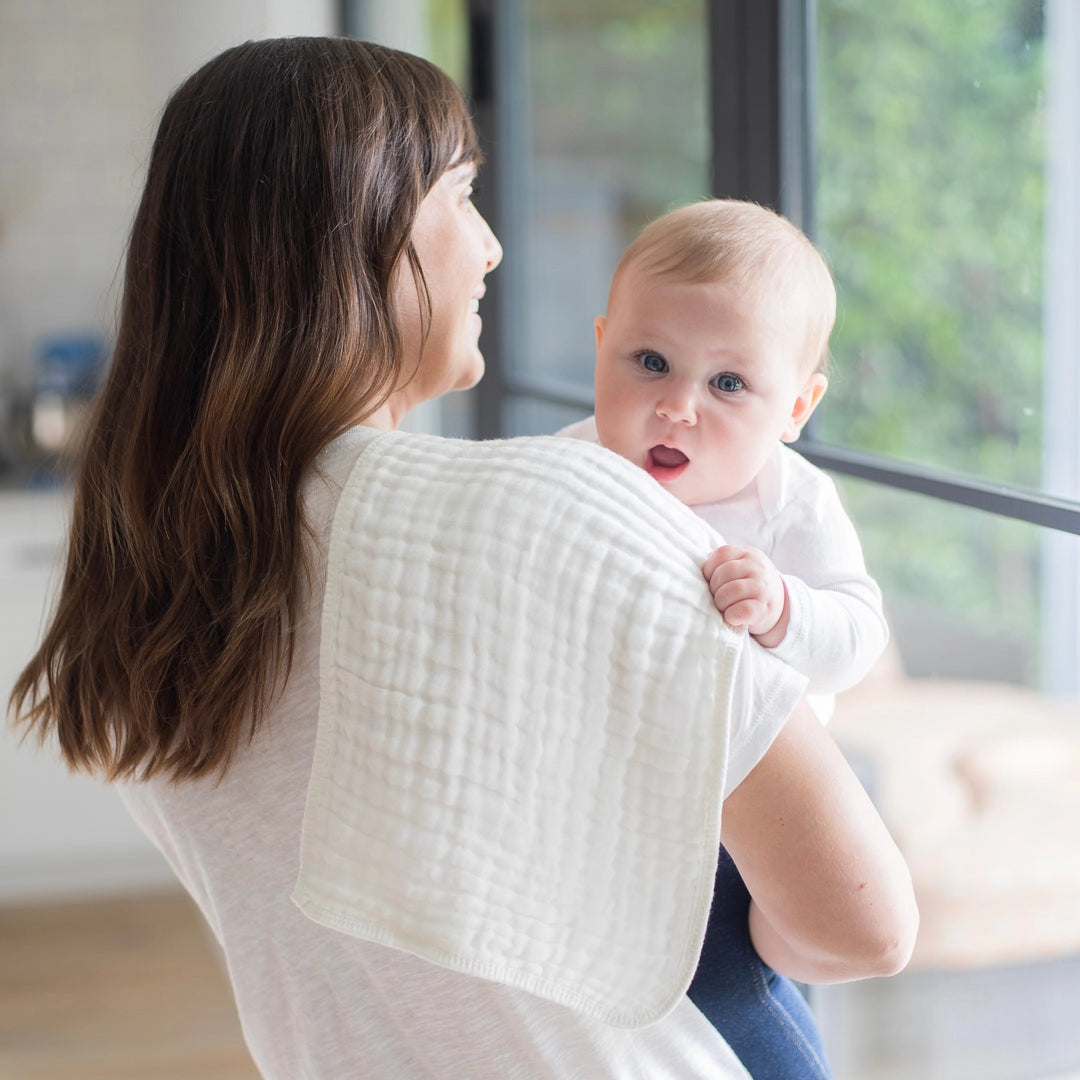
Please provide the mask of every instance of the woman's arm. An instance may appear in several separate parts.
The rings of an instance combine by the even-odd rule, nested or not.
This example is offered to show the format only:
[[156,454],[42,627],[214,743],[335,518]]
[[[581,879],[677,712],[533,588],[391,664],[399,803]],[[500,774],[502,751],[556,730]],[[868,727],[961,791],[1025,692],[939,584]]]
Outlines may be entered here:
[[866,793],[827,732],[801,701],[762,759],[724,802],[723,839],[753,898],[749,923],[754,944],[765,963],[794,979],[811,983],[828,983],[896,973],[906,965],[914,945],[919,916],[907,865]]

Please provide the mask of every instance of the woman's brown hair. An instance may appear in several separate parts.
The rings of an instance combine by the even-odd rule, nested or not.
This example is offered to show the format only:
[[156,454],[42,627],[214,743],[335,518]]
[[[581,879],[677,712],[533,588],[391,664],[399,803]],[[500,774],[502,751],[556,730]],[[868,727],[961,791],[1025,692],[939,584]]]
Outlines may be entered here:
[[17,723],[45,738],[55,730],[67,764],[113,778],[162,774],[178,780],[225,771],[241,739],[252,735],[289,672],[305,587],[307,531],[301,500],[302,482],[323,447],[375,409],[412,374],[401,370],[400,334],[391,300],[394,272],[408,264],[423,293],[423,276],[408,236],[421,200],[448,166],[480,156],[465,103],[449,77],[418,57],[349,39],[297,38],[251,42],[225,51],[177,88],[163,112],[130,238],[115,351],[90,421],[77,469],[67,559],[56,606],[41,646],[15,684],[10,701]]

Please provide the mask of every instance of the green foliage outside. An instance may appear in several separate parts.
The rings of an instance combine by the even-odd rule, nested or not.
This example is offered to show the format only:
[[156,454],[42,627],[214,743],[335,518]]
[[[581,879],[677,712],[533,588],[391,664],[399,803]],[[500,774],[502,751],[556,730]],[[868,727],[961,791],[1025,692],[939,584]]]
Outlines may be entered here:
[[468,87],[468,53],[467,14],[464,0],[427,0],[427,20],[430,46],[427,58],[448,73],[463,89]]
[[709,146],[706,94],[707,46],[704,5],[698,0],[606,0],[584,4],[571,0],[538,0],[527,5],[532,131],[530,135],[538,156],[578,164],[614,191],[626,244],[642,225],[667,209],[702,196],[708,184]]
[[838,374],[824,429],[828,437],[1009,482],[1037,484],[1039,476],[1043,174],[1042,40],[1028,0],[910,0],[891,6],[871,0],[823,0],[819,5],[817,147],[819,241],[827,252],[835,251],[842,320],[833,342]]
[[[1040,476],[1042,332],[1044,74],[1041,0],[911,0],[887,5],[875,0],[818,0],[816,144],[817,240],[833,266],[840,301],[831,388],[819,418],[818,437],[1007,483],[1036,486]],[[928,498],[915,501],[864,485],[845,486],[875,574],[896,604],[920,604],[981,629],[1001,621],[1030,640],[1037,639],[1038,530],[974,511],[954,511]]]

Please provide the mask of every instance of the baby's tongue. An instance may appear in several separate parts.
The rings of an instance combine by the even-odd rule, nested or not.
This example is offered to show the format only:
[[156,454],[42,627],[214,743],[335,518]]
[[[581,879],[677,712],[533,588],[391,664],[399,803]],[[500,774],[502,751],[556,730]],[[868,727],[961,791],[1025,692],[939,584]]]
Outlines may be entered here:
[[679,450],[661,445],[656,445],[650,451],[654,465],[666,468],[673,468],[683,464],[688,461],[687,456]]

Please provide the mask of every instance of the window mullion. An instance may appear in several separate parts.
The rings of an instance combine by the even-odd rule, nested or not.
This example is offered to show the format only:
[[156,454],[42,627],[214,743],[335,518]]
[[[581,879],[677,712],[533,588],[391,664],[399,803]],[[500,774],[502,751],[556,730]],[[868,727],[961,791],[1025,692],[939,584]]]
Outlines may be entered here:
[[1080,503],[1013,487],[984,481],[949,471],[804,439],[797,446],[804,457],[827,470],[970,507],[1067,533],[1080,535]]

